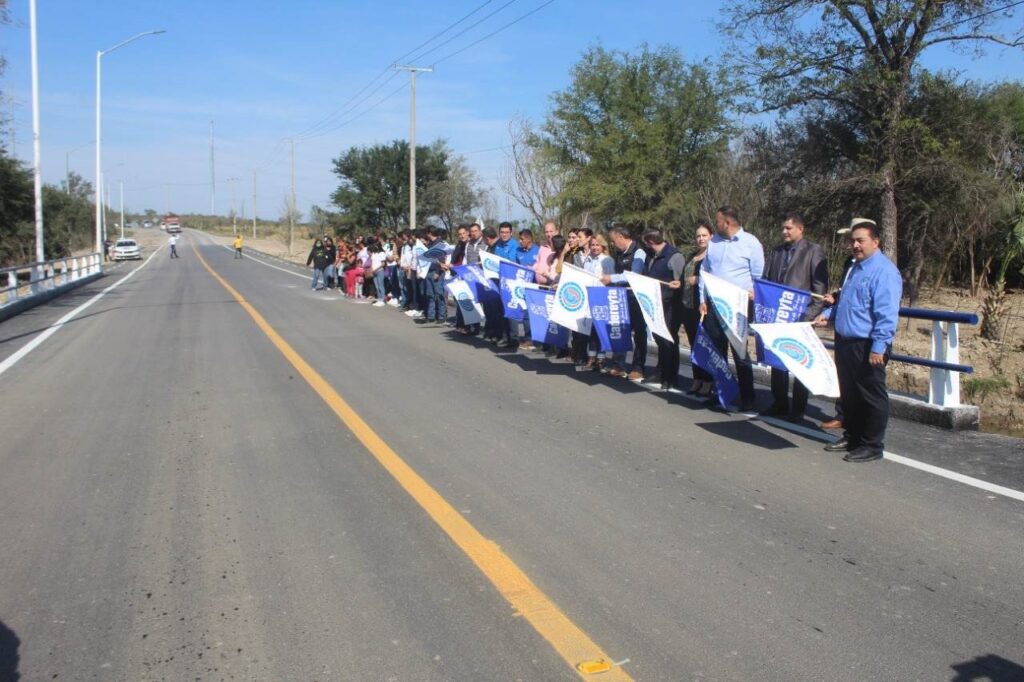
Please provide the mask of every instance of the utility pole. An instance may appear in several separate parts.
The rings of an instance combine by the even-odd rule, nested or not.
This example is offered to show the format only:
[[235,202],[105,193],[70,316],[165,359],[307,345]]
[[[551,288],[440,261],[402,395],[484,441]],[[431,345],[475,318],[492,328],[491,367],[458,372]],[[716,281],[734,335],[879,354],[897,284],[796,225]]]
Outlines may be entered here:
[[124,237],[125,224],[124,203],[124,183],[122,179],[119,184],[120,186],[120,238],[123,239]]
[[256,240],[257,234],[257,171],[254,169],[252,173],[253,181],[253,208],[252,231],[252,238]]
[[409,229],[416,229],[416,108],[415,92],[416,74],[420,72],[430,73],[434,71],[434,67],[401,66],[396,64],[395,71],[409,71],[411,78],[411,103],[410,126],[410,204]]
[[215,168],[214,145],[214,122],[212,119],[210,122],[210,180],[211,202],[211,216],[216,216],[215,203]]
[[294,225],[294,216],[296,208],[295,187],[295,171],[294,148],[294,138],[289,140],[290,144],[290,185],[289,220],[289,256],[293,255]]

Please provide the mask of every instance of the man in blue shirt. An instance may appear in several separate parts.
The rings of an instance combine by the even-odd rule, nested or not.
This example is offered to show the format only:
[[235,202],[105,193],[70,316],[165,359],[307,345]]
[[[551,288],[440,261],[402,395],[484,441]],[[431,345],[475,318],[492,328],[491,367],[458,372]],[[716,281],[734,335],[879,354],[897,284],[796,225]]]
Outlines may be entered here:
[[539,245],[534,243],[532,230],[525,228],[519,232],[519,245],[516,249],[515,254],[515,262],[525,267],[533,268],[537,260],[539,253]]
[[[498,239],[490,250],[493,254],[512,262],[517,262],[517,252],[519,248],[519,242],[512,237],[513,229],[512,224],[508,222],[499,223]],[[507,318],[502,317],[502,338],[497,341],[496,345],[503,348],[512,346],[514,342],[510,322]]]
[[884,439],[889,413],[889,402],[886,384],[886,368],[896,331],[902,290],[902,279],[896,266],[879,249],[880,235],[875,221],[859,218],[853,221],[851,234],[854,263],[844,284],[833,317],[836,333],[835,355],[843,410],[844,438],[825,447],[829,451],[848,451],[843,460],[850,462],[865,462],[879,459],[883,456]]
[[[762,277],[764,266],[764,250],[757,238],[741,227],[737,209],[722,206],[716,213],[716,225],[717,233],[708,244],[707,254],[702,263],[702,272],[710,273],[748,291],[751,303],[753,300],[753,280]],[[732,352],[737,370],[737,378],[740,388],[739,412],[747,412],[754,409],[755,395],[752,364],[748,356],[741,358],[733,347]],[[708,306],[704,278],[699,278],[700,315],[708,322],[704,327],[721,354],[725,356],[730,345],[724,330],[724,324],[716,314],[708,315],[712,306]],[[717,398],[710,398],[705,404],[717,406]],[[748,310],[748,321],[753,319],[752,304]]]

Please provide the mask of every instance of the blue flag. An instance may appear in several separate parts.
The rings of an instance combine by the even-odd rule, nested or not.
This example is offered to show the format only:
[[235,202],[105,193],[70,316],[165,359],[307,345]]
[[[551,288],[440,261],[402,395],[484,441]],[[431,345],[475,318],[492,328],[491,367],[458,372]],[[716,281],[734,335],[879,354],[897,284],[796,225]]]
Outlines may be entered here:
[[[811,299],[810,292],[757,278],[754,282],[754,323],[790,323],[802,321]],[[761,338],[756,338],[757,361],[778,369],[785,370],[785,365],[775,354],[764,348]]]
[[602,351],[606,352],[625,353],[632,349],[631,324],[628,307],[628,291],[624,287],[587,287],[593,326],[597,333]]
[[503,261],[500,265],[500,291],[506,317],[512,320],[523,321],[526,317],[526,301],[524,295],[523,283],[535,283],[535,274],[532,269],[513,263]]
[[692,349],[691,358],[694,364],[710,373],[714,380],[714,384],[720,403],[725,410],[737,398],[740,392],[738,383],[728,363],[727,359],[720,354],[701,323],[698,328]]
[[553,291],[534,288],[526,288],[524,292],[527,304],[530,326],[531,338],[534,343],[549,344],[559,348],[568,348],[571,340],[571,332],[567,327],[550,322],[549,318],[555,295]]
[[481,266],[475,265],[456,265],[451,267],[456,276],[467,282],[473,291],[478,302],[482,304],[490,304],[495,301],[500,302],[500,297],[497,284],[486,276]]

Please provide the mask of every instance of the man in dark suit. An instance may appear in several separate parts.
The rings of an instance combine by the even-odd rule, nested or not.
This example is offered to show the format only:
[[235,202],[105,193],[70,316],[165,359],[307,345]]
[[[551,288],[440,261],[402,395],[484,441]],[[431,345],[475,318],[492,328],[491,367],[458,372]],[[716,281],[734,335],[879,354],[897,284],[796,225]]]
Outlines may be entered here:
[[[812,298],[801,321],[814,320],[820,313],[823,306],[821,297],[828,292],[828,269],[826,257],[822,248],[804,238],[804,220],[798,214],[788,214],[782,226],[783,243],[772,250],[767,257],[763,276],[765,280],[808,291],[819,296]],[[798,380],[794,379],[792,401],[789,397],[789,373],[772,367],[771,374],[771,386],[774,399],[773,405],[761,414],[772,416],[781,416],[792,422],[802,422],[809,397],[808,389]]]

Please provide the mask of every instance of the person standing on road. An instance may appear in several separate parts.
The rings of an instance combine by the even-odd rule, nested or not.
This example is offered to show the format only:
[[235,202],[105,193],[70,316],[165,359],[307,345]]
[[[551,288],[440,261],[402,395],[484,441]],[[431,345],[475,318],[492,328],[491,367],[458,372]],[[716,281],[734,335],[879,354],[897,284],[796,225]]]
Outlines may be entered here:
[[235,251],[234,259],[239,259],[243,258],[242,248],[243,246],[243,237],[240,233],[236,235],[233,244]]
[[696,250],[686,263],[683,275],[681,310],[682,325],[685,331],[691,351],[691,366],[693,381],[687,394],[708,398],[711,394],[714,382],[712,375],[692,361],[692,352],[700,324],[699,303],[699,282],[701,266],[707,252],[707,247],[714,232],[708,223],[700,221],[695,229],[694,236]]
[[[774,248],[767,257],[763,276],[764,280],[811,292],[817,296],[812,298],[801,321],[815,320],[823,308],[823,296],[828,290],[828,265],[823,249],[818,245],[804,238],[804,222],[801,216],[789,213],[782,225],[783,244]],[[796,378],[793,383],[792,400],[789,399],[789,372],[772,367],[771,372],[771,388],[774,400],[772,405],[761,413],[766,416],[783,417],[794,424],[802,421],[809,397],[808,389]]]
[[178,241],[178,234],[171,234],[168,239],[168,243],[170,250],[170,258],[179,258],[176,248]]
[[[583,258],[583,269],[601,280],[615,273],[615,263],[611,256],[607,255],[607,241],[603,235],[595,235],[590,240],[590,246],[589,253]],[[588,358],[586,368],[595,371],[602,371],[605,365],[604,361],[600,356],[600,340],[595,326],[591,324],[591,332],[588,340],[587,353]]]
[[326,287],[326,278],[325,271],[329,262],[328,253],[323,241],[317,237],[312,247],[306,262],[307,267],[312,265],[313,271],[311,286],[311,290],[317,290],[320,281],[322,278]]
[[[717,234],[712,237],[702,264],[702,272],[712,274],[748,292],[751,304],[753,300],[753,280],[763,277],[764,253],[760,241],[741,226],[738,211],[732,207],[723,206],[715,213]],[[741,355],[732,347],[732,352],[736,365],[740,394],[739,411],[746,412],[755,408],[755,396],[753,370],[750,358],[745,354]],[[699,314],[708,322],[706,330],[724,358],[730,345],[724,330],[725,326],[714,307],[708,305],[704,283],[701,279]],[[706,404],[717,405],[717,397],[707,399]],[[748,304],[748,320],[753,319],[752,305]]]
[[679,347],[678,334],[682,321],[681,310],[682,284],[681,279],[685,268],[686,260],[682,253],[666,242],[662,231],[658,229],[650,229],[643,233],[643,240],[648,252],[644,274],[669,286],[662,290],[662,304],[665,323],[672,339],[665,339],[658,335],[654,336],[658,351],[658,367],[662,390],[669,391],[677,387],[679,366]]
[[333,288],[336,274],[335,262],[337,258],[337,249],[331,237],[325,235],[324,240],[324,247],[327,253],[327,263],[324,269],[324,275],[325,289],[329,289]]
[[[627,295],[627,299],[633,343],[632,359],[628,371],[625,365],[625,353],[613,354],[613,366],[609,373],[614,376],[625,376],[631,381],[638,383],[644,381],[647,352],[647,327],[635,295],[630,288]],[[647,254],[633,237],[632,229],[624,225],[615,225],[609,231],[609,236],[618,253],[614,261],[616,274],[601,278],[604,284],[628,287],[628,281],[623,273],[628,272],[642,274],[644,270]]]
[[844,438],[824,447],[828,451],[847,451],[844,460],[850,462],[865,462],[879,459],[883,456],[885,434],[889,413],[889,402],[886,383],[886,368],[896,331],[902,290],[902,279],[897,268],[879,249],[880,234],[875,221],[859,218],[854,221],[851,234],[854,263],[845,282],[833,316],[836,332],[835,355],[843,410]]

